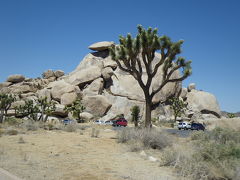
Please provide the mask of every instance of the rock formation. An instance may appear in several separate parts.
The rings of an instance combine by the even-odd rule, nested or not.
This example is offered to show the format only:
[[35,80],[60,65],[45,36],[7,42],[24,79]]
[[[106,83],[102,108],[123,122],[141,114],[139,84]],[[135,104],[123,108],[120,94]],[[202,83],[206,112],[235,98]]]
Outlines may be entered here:
[[[53,100],[57,103],[56,105],[57,109],[53,114],[59,117],[64,117],[68,116],[68,113],[64,111],[64,106],[71,104],[76,98],[82,98],[83,104],[86,108],[82,115],[89,120],[100,118],[103,120],[107,120],[112,118],[119,114],[124,114],[129,119],[131,115],[130,108],[135,105],[140,106],[141,113],[144,113],[144,95],[136,80],[130,75],[120,70],[117,66],[116,62],[114,62],[109,55],[108,48],[115,43],[112,42],[99,42],[88,47],[95,52],[87,54],[74,71],[66,75],[63,71],[59,70],[56,71],[50,70],[45,71],[42,75],[43,78],[30,79],[26,78],[22,75],[13,75],[9,76],[6,82],[0,83],[0,93],[13,93],[18,96],[18,100],[14,105],[23,103],[23,99],[30,99],[35,100],[39,97],[47,97],[48,101]],[[216,117],[220,117],[220,109],[217,101],[214,95],[206,92],[196,90],[196,84],[191,84],[186,88],[182,88],[181,83],[169,83],[158,93],[154,97],[155,110],[153,112],[153,117],[163,119],[167,119],[171,118],[172,114],[167,101],[170,97],[180,95],[181,98],[188,103],[189,110],[188,114],[210,114]],[[157,84],[161,81],[162,68],[160,68],[153,80],[153,84],[150,90],[154,89]],[[153,64],[157,62],[161,55],[156,52]],[[177,72],[172,75],[172,78],[177,78],[180,74]],[[146,78],[146,73],[143,68],[143,77]],[[144,118],[143,114],[140,115]]]

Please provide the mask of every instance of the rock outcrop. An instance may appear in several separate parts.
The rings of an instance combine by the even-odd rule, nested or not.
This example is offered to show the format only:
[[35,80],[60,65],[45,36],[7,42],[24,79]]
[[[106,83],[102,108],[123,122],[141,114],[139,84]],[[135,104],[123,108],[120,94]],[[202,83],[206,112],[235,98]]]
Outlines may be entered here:
[[25,77],[24,76],[19,74],[14,74],[16,75],[11,75],[7,78],[7,82],[16,83],[18,83],[24,81]]
[[[119,114],[124,114],[127,119],[131,119],[131,114],[130,110],[133,105],[139,105],[141,112],[140,116],[143,120],[145,106],[144,99],[144,95],[136,80],[132,76],[118,68],[116,62],[112,60],[107,49],[115,43],[112,42],[99,42],[88,47],[96,52],[87,54],[73,72],[66,74],[61,70],[54,71],[49,69],[42,74],[43,78],[35,78],[37,79],[26,78],[22,75],[12,75],[8,77],[7,82],[0,83],[0,93],[13,93],[18,95],[19,99],[13,106],[16,106],[23,103],[23,100],[30,99],[34,101],[38,98],[47,97],[48,101],[55,101],[56,105],[56,109],[53,115],[59,117],[67,117],[68,113],[64,109],[65,106],[70,104],[78,98],[82,98],[82,102],[86,109],[81,115],[86,121],[98,118],[102,120],[108,120]],[[168,83],[161,91],[154,96],[153,101],[155,108],[152,113],[155,118],[166,120],[172,118],[172,112],[168,104],[168,99],[173,96],[180,96],[184,101],[188,103],[189,110],[189,114],[196,116],[200,114],[204,117],[212,116],[216,117],[220,117],[220,109],[216,97],[209,93],[196,90],[196,85],[193,83],[186,88],[182,88],[182,83]],[[153,79],[150,91],[155,90],[162,80],[163,67],[160,67],[156,75]],[[162,56],[155,52],[155,57],[153,61],[153,65],[157,63]],[[177,71],[172,74],[171,78],[179,78],[181,72]],[[143,78],[145,84],[147,77],[146,70],[143,67]]]

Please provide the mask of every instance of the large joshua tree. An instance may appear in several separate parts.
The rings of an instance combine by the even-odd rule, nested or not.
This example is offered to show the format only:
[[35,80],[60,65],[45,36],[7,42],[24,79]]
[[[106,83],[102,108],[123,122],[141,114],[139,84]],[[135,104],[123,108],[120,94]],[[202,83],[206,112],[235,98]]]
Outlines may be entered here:
[[[162,90],[165,85],[171,82],[180,82],[187,78],[191,73],[191,61],[187,61],[182,57],[177,57],[177,55],[181,53],[181,46],[183,43],[183,39],[176,42],[172,42],[169,37],[165,36],[159,36],[157,28],[153,29],[150,26],[146,31],[140,24],[138,27],[138,33],[134,39],[129,33],[126,37],[120,36],[119,39],[120,44],[115,46],[115,45],[110,48],[110,54],[113,60],[115,60],[121,70],[127,72],[133,76],[136,80],[143,91],[145,96],[145,127],[151,127],[151,112],[153,109],[153,104],[152,102],[153,98],[158,92]],[[154,89],[150,89],[153,79],[157,75],[158,69],[161,67],[163,71],[162,76],[162,81],[160,82],[158,87]],[[183,69],[181,76],[177,78],[173,78],[172,74],[180,69]],[[159,52],[161,56],[157,63],[153,63],[155,52]],[[147,79],[145,82],[143,79],[143,69],[145,69],[147,75]]]

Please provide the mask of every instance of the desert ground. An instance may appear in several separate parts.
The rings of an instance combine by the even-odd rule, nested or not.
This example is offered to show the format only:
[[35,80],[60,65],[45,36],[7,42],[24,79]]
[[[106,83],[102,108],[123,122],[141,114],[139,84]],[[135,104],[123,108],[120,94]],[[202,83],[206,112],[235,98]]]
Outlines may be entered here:
[[[92,137],[92,129],[91,125],[84,130],[78,129],[74,132],[68,132],[60,130],[47,130],[39,129],[36,131],[31,131],[17,130],[19,131],[17,135],[3,135],[0,139],[0,167],[10,172],[20,178],[28,180],[40,180],[44,179],[49,180],[54,180],[58,179],[67,180],[121,180],[125,179],[138,180],[172,180],[176,179],[172,170],[166,167],[159,167],[159,163],[150,161],[147,156],[143,156],[138,152],[130,152],[127,146],[116,142],[116,132],[109,126],[101,126],[93,127],[100,131],[97,137]],[[151,155],[158,158],[159,155],[157,151],[147,149],[146,154]]]

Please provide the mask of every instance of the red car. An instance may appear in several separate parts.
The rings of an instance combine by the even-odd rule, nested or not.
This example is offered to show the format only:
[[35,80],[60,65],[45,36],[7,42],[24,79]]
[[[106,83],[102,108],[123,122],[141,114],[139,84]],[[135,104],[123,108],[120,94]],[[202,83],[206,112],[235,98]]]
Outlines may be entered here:
[[113,121],[112,127],[113,126],[122,126],[126,127],[128,123],[126,119],[124,118],[120,118],[118,119]]

